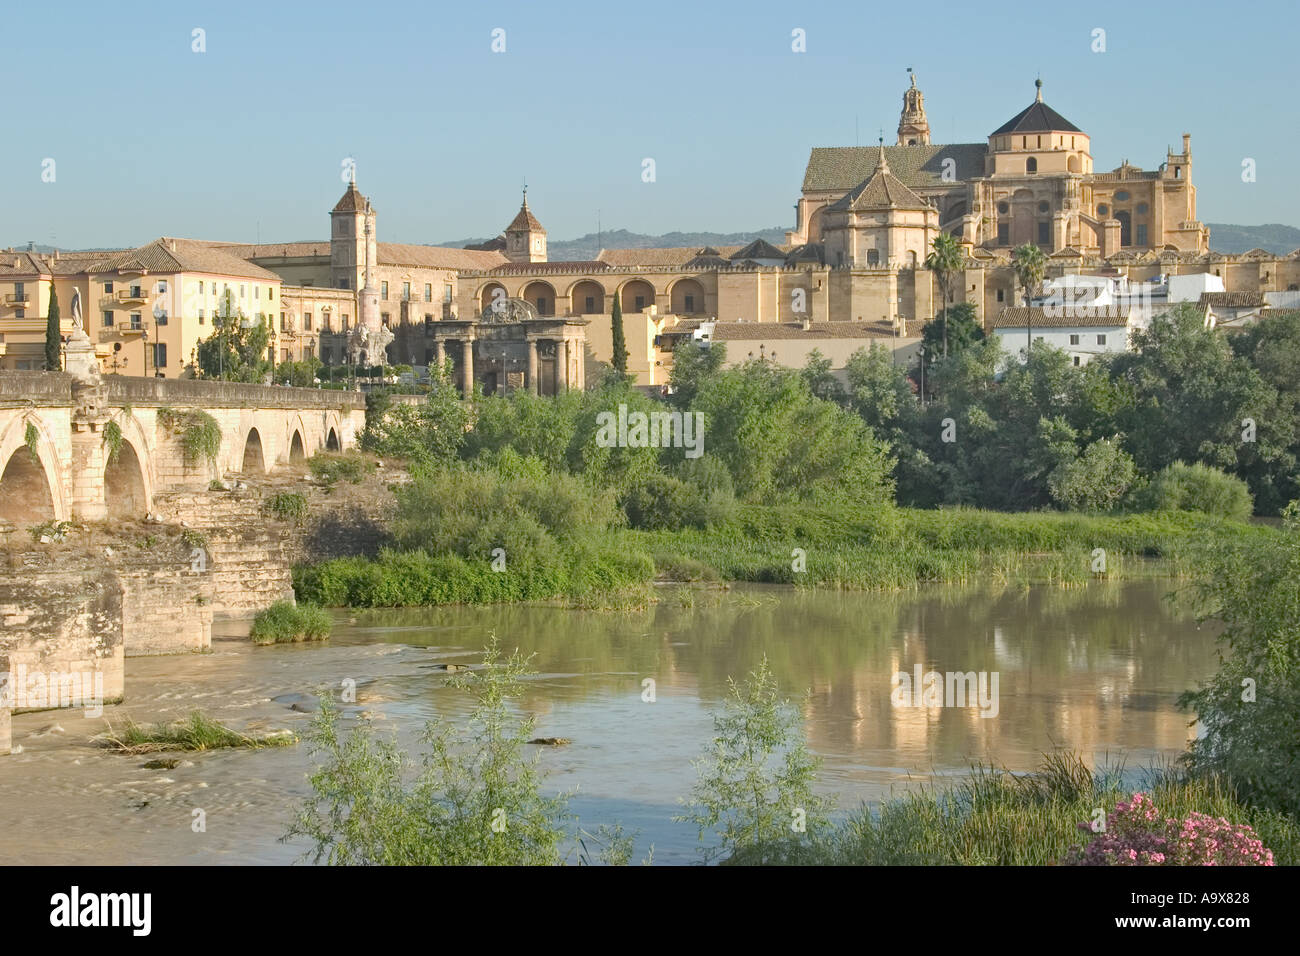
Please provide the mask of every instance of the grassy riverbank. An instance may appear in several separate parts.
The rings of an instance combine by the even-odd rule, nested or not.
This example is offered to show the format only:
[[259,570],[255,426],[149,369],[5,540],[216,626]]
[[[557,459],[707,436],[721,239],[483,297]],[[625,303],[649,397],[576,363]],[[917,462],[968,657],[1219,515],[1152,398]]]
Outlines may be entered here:
[[643,531],[623,527],[561,541],[540,560],[528,553],[495,555],[485,546],[481,559],[413,548],[384,550],[376,559],[348,558],[295,569],[297,599],[327,606],[381,607],[561,600],[596,606],[621,593],[640,594],[654,580],[760,582],[855,590],[898,590],[926,584],[1082,584],[1095,577],[1118,579],[1155,574],[1179,576],[1190,572],[1197,551],[1212,540],[1273,537],[1273,529],[1184,512],[1099,516],[1049,512],[1010,514],[970,509],[930,510],[879,508],[867,514],[851,508],[740,505],[727,522],[711,528]]

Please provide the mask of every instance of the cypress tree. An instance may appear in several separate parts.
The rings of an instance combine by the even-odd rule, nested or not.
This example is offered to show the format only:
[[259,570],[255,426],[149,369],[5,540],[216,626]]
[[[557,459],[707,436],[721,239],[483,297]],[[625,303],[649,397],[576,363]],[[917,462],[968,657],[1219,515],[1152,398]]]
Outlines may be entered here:
[[45,345],[45,371],[61,371],[60,352],[61,354],[60,311],[56,289],[51,282],[49,307],[48,312]]
[[629,354],[626,348],[620,299],[617,291],[614,295],[611,317],[612,331],[612,361],[614,369],[620,377],[625,378],[627,374],[627,361]]

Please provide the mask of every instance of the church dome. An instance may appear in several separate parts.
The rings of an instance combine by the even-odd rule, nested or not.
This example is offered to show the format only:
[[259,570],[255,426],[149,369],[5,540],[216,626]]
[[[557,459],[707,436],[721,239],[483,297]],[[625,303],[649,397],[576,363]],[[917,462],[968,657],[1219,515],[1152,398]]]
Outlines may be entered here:
[[1083,133],[1084,132],[1042,101],[1042,79],[1034,81],[1037,89],[1035,102],[1010,119],[990,135],[1016,134],[1050,132]]

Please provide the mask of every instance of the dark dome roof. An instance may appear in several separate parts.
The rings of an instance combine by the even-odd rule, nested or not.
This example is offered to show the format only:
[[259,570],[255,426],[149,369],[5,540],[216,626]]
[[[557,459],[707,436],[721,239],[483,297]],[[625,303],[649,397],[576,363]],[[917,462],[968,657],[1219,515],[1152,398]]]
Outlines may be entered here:
[[1012,133],[1022,133],[1056,131],[1073,132],[1084,132],[1042,101],[1040,88],[1040,98],[989,135],[998,135]]

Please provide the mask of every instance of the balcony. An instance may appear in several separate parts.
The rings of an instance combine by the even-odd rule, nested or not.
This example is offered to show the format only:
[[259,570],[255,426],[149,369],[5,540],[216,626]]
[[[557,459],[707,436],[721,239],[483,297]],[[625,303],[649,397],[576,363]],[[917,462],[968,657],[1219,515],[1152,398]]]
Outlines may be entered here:
[[27,293],[9,293],[5,295],[4,299],[7,304],[24,304],[30,301],[30,295]]
[[145,303],[149,300],[149,295],[143,287],[135,287],[127,289],[118,290],[113,293],[112,297],[118,304]]

